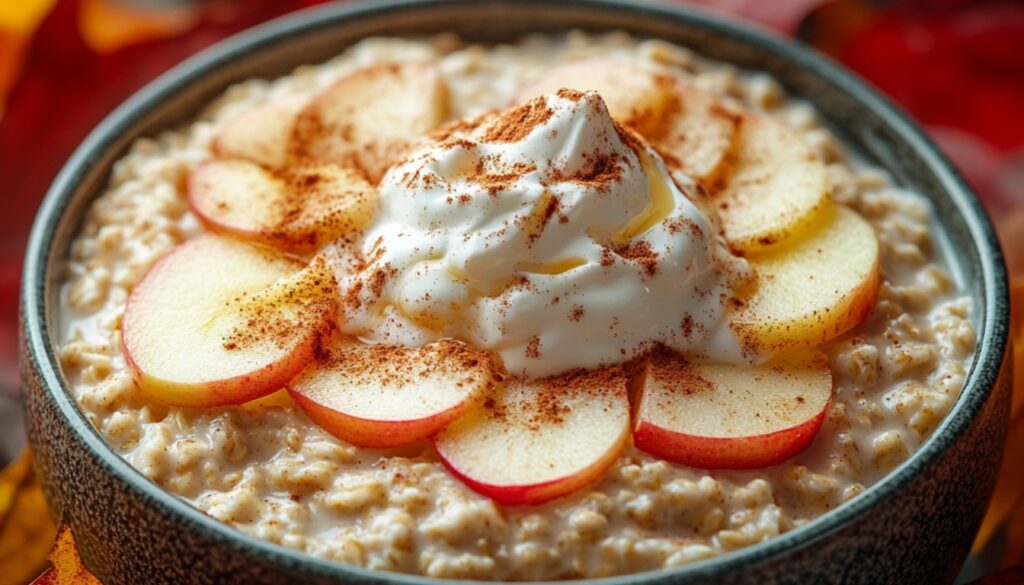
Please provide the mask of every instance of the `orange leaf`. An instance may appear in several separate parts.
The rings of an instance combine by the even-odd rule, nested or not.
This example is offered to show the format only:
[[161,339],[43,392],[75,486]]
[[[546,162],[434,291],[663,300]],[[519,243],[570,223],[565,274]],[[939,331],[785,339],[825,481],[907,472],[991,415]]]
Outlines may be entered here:
[[62,523],[52,550],[49,557],[53,567],[38,577],[31,585],[102,585],[81,563],[70,525]]
[[26,36],[31,33],[50,10],[56,0],[16,0],[18,1],[0,2],[0,29]]
[[101,54],[110,53],[129,45],[150,40],[172,37],[185,32],[197,23],[201,15],[198,5],[187,5],[159,8],[139,6],[132,6],[110,0],[81,0],[79,15],[79,27],[83,38],[92,50]]
[[31,462],[26,449],[19,457],[0,472],[0,523],[4,520],[13,504],[18,491],[31,471]]
[[24,50],[35,29],[53,6],[55,0],[18,0],[16,1],[0,1],[0,118],[3,117],[7,93],[13,85],[21,69]]
[[55,534],[55,527],[50,518],[41,487],[33,471],[29,454],[27,450],[0,474],[0,584],[18,584],[27,582],[43,568]]

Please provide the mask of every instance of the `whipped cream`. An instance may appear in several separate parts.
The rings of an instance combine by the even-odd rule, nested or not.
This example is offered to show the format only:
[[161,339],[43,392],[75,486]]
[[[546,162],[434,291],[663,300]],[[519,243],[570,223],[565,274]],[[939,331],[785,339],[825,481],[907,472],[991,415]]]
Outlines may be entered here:
[[614,123],[598,94],[561,90],[507,111],[449,125],[388,172],[380,183],[380,207],[361,244],[366,265],[342,279],[341,331],[369,341],[417,346],[442,338],[455,338],[499,354],[510,374],[532,378],[626,361],[660,343],[685,353],[732,360],[743,354],[725,319],[727,305],[747,266],[728,252],[716,224],[705,215],[690,196],[672,179],[659,155],[633,134]]

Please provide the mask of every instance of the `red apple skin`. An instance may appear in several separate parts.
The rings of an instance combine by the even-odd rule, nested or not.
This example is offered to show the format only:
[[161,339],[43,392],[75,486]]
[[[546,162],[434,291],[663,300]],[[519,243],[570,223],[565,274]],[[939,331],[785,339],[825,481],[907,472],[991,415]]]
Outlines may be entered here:
[[288,391],[294,400],[315,423],[337,437],[355,446],[367,448],[390,448],[405,445],[426,439],[459,417],[476,404],[476,399],[468,399],[448,409],[420,419],[400,420],[377,420],[358,417],[337,411],[307,397],[295,390],[289,384]]
[[477,481],[461,472],[450,462],[446,459],[442,450],[436,449],[439,459],[449,472],[472,490],[503,505],[538,505],[576,491],[600,479],[611,466],[621,455],[628,443],[629,433],[627,429],[618,440],[617,445],[598,461],[570,476],[536,484],[507,486],[497,486]]
[[818,433],[831,403],[831,399],[819,414],[802,424],[770,433],[750,436],[722,438],[691,435],[665,429],[642,419],[633,432],[633,440],[637,448],[660,458],[694,467],[708,469],[755,469],[776,465],[800,453],[810,445]]
[[260,398],[282,388],[314,359],[317,337],[313,336],[281,359],[251,372],[230,378],[199,383],[182,383],[165,380],[151,376],[142,371],[132,357],[129,347],[123,340],[128,334],[126,329],[122,336],[122,348],[126,363],[134,379],[144,394],[168,406],[205,408],[236,405]]

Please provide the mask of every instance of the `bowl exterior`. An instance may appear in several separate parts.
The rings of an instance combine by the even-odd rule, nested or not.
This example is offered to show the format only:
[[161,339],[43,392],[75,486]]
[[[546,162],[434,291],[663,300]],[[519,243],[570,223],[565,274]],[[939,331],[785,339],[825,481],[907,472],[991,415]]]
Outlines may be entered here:
[[979,350],[960,400],[932,438],[898,470],[852,502],[808,524],[762,544],[682,568],[607,579],[611,583],[876,583],[927,584],[951,582],[965,558],[992,491],[1008,423],[1011,376],[1006,327],[1009,313],[1005,270],[992,227],[969,191],[913,125],[881,98],[823,59],[793,45],[743,27],[689,11],[606,0],[571,0],[560,3],[452,0],[445,3],[407,1],[337,6],[305,12],[244,34],[194,58],[147,87],[104,122],[77,151],[53,185],[36,221],[26,258],[22,300],[21,360],[30,442],[53,513],[71,524],[85,564],[106,584],[433,583],[432,579],[364,570],[312,558],[248,537],[207,517],[149,482],[111,451],[77,409],[61,375],[53,337],[62,262],[88,205],[102,190],[111,167],[134,139],[187,120],[199,107],[230,84],[250,77],[282,75],[299,63],[325,60],[362,37],[453,31],[473,40],[506,41],[528,31],[579,29],[617,30],[686,44],[711,57],[770,72],[792,92],[812,102],[843,137],[917,191],[928,194],[937,216],[936,229],[958,253],[956,272],[978,301]]
[[[866,584],[890,583],[931,585],[952,582],[968,552],[991,493],[1008,421],[1010,389],[1010,360],[1006,360],[990,400],[976,413],[968,429],[939,459],[920,469],[910,484],[851,523],[834,527],[831,534],[775,556],[741,564],[723,565],[690,573],[670,571],[623,577],[608,582],[684,584]],[[30,437],[39,473],[53,512],[70,523],[85,564],[107,585],[148,583],[152,585],[213,584],[247,585],[357,583],[406,583],[419,580],[392,574],[334,570],[262,554],[229,537],[206,530],[159,506],[147,493],[131,488],[112,475],[107,462],[73,432],[34,367],[26,369]]]

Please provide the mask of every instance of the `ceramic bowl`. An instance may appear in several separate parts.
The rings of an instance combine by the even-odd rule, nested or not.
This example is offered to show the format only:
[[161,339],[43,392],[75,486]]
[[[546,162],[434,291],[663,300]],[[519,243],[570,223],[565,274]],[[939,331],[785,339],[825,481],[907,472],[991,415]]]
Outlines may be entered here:
[[608,583],[654,584],[809,583],[940,583],[952,581],[965,557],[990,495],[1007,427],[1010,389],[1007,331],[1009,310],[1005,269],[994,231],[975,197],[920,130],[898,109],[835,64],[805,48],[742,25],[679,8],[600,0],[573,0],[559,3],[455,0],[441,3],[414,1],[334,5],[299,13],[238,35],[194,57],[147,86],[106,119],[78,149],[56,179],[39,212],[26,257],[22,301],[22,357],[29,435],[53,513],[71,523],[85,565],[107,584],[431,583],[431,579],[372,571],[317,559],[250,537],[216,521],[154,485],[115,454],[77,409],[57,362],[54,330],[63,261],[88,205],[103,190],[113,164],[135,139],[186,121],[225,87],[247,78],[283,75],[299,64],[324,61],[360,39],[374,35],[418,35],[450,30],[476,42],[510,41],[525,33],[577,28],[594,31],[619,30],[682,44],[715,59],[771,74],[793,94],[811,102],[843,140],[870,161],[891,171],[897,182],[929,197],[934,210],[933,228],[940,242],[954,251],[952,268],[974,299],[978,346],[961,396],[941,426],[909,460],[853,501],[777,538],[712,559],[677,568],[603,580]]

